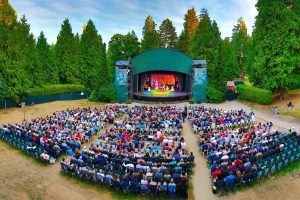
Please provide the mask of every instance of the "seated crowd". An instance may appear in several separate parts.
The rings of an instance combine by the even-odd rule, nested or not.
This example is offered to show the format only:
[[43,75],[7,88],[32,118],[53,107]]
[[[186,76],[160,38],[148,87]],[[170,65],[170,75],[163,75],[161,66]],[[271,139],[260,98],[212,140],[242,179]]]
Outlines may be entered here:
[[61,163],[62,169],[66,172],[77,175],[85,180],[89,180],[98,183],[107,185],[121,190],[125,192],[131,191],[137,193],[146,194],[147,193],[175,196],[187,196],[188,178],[188,173],[192,167],[194,159],[193,153],[188,153],[186,149],[186,144],[184,139],[181,135],[183,117],[181,108],[167,106],[163,107],[157,107],[135,106],[127,112],[125,120],[115,121],[114,128],[107,130],[97,139],[95,144],[91,144],[89,148],[84,148],[80,154],[77,150],[69,160],[64,159]]
[[211,108],[206,108],[202,106],[190,106],[188,111],[189,115],[188,114],[188,119],[192,125],[194,133],[200,130],[205,131],[207,131],[213,128],[214,129],[225,127],[245,124],[249,124],[254,122],[254,112],[246,113],[243,109],[234,111],[233,110],[229,111],[225,111],[221,109]]
[[110,123],[114,122],[115,117],[122,116],[127,110],[127,106],[112,105],[102,108],[84,108],[68,109],[65,111],[58,111],[45,117],[39,117],[28,122],[24,122],[21,124],[12,124],[4,125],[2,128],[3,137],[12,138],[11,143],[15,144],[15,140],[26,145],[26,151],[37,151],[41,159],[47,162],[58,157],[62,151],[66,151],[68,149],[80,149],[85,140],[91,140],[92,135],[98,132],[101,128],[105,128]]
[[[259,179],[263,176],[266,176],[282,168],[283,165],[287,165],[300,157],[300,147],[299,149],[300,140],[293,129],[289,134],[284,131],[273,130],[273,124],[270,122],[265,124],[259,123],[257,125],[245,124],[240,127],[225,127],[218,129],[208,129],[205,131],[197,131],[199,145],[203,154],[207,156],[208,162],[211,168],[211,173],[213,184],[213,191],[216,192],[225,189],[232,189],[236,186],[239,187],[243,185],[247,185],[254,181]],[[240,111],[231,111],[235,117],[238,116],[250,116],[254,114],[248,115]],[[199,120],[204,114],[200,112],[196,113],[192,111],[193,116]],[[214,116],[215,120],[221,122],[221,121],[222,115]],[[229,113],[227,117],[232,118]],[[201,124],[201,119],[197,122]],[[236,113],[243,113],[242,115]]]

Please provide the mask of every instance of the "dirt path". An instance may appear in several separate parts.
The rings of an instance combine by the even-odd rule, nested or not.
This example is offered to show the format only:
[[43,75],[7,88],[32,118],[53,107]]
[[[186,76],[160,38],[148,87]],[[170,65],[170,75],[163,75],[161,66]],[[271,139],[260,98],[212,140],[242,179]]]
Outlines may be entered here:
[[210,200],[217,199],[215,195],[213,195],[211,188],[211,183],[209,175],[209,170],[206,166],[206,160],[201,154],[199,150],[199,147],[197,143],[196,136],[193,132],[190,123],[186,119],[183,125],[183,137],[185,138],[187,145],[189,151],[194,153],[195,159],[195,165],[193,169],[192,181],[193,187],[194,198],[198,200]]

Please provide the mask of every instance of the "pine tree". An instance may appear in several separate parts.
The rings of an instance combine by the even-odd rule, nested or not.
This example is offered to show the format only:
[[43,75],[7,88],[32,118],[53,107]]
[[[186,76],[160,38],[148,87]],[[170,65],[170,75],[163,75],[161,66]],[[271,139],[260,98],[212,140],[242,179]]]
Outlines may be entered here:
[[102,40],[102,38],[99,34],[100,43],[101,41],[100,58],[100,65],[99,74],[101,74],[101,78],[100,76],[98,77],[99,81],[99,87],[105,86],[106,85],[110,83],[111,83],[110,74],[109,75],[109,70],[107,62],[106,45]]
[[150,15],[146,17],[145,24],[143,28],[143,38],[141,42],[141,50],[144,51],[155,48],[158,48],[159,46],[159,36],[156,30],[156,25],[151,16]]
[[95,26],[93,22],[89,20],[81,36],[80,51],[80,55],[81,59],[80,63],[81,67],[81,78],[83,79],[83,83],[87,88],[91,89],[95,89],[99,87],[99,78],[104,80],[107,81],[105,74],[102,74],[100,78],[99,75],[101,64],[101,57],[102,41],[99,36]]
[[7,96],[14,100],[18,102],[24,98],[26,94],[26,91],[30,84],[29,81],[28,74],[21,63],[21,58],[23,58],[22,53],[23,50],[18,42],[20,37],[19,32],[20,31],[19,24],[17,21],[17,16],[15,11],[9,3],[8,0],[2,0],[0,7],[0,68],[0,72],[6,86],[3,85],[4,89],[8,91],[1,94],[3,98],[7,98]]
[[160,47],[167,48],[175,48],[175,47],[177,40],[177,36],[175,28],[171,20],[167,18],[162,23],[159,28],[160,46]]
[[245,61],[247,54],[247,44],[249,37],[248,37],[246,24],[242,17],[238,19],[238,21],[233,30],[232,38],[232,42],[234,49],[235,55],[237,59],[239,64],[239,68],[241,73],[242,78],[244,78],[245,72]]
[[195,59],[205,59],[208,64],[208,79],[209,83],[214,85],[216,87],[221,90],[224,86],[223,82],[219,81],[221,76],[222,76],[221,71],[222,71],[221,66],[221,39],[219,30],[216,22],[211,22],[210,18],[206,9],[202,9],[200,16],[200,22],[195,34],[192,40],[190,48],[190,52],[191,56]]
[[184,26],[184,30],[181,33],[179,37],[178,42],[176,46],[176,49],[188,54],[189,52],[189,48],[191,40],[195,34],[196,31],[199,24],[199,20],[196,14],[196,12],[194,8],[190,9],[189,9],[185,15],[184,21],[185,19],[185,21],[183,25]]
[[222,59],[222,66],[221,64],[222,69],[221,73],[222,75],[221,77],[223,82],[226,82],[233,79],[234,78],[238,77],[240,75],[239,70],[239,64],[234,53],[233,44],[232,45],[228,37],[222,41],[221,53],[222,51],[222,56],[221,61]]
[[54,63],[53,53],[50,50],[50,46],[47,42],[47,40],[43,32],[44,31],[42,31],[39,36],[37,41],[38,59],[39,59],[38,66],[36,69],[38,76],[41,80],[43,84],[53,84],[58,83],[58,72],[55,64]]
[[76,49],[75,40],[74,34],[73,34],[71,25],[68,19],[64,19],[62,26],[61,24],[61,29],[57,37],[57,42],[54,49],[55,55],[56,66],[57,66],[59,74],[59,82],[63,84],[64,83],[78,83],[79,81],[79,72],[78,61],[76,53],[78,50]]
[[300,2],[297,0],[292,0],[288,1],[282,0],[268,1],[258,0],[256,6],[258,10],[253,37],[254,46],[256,51],[254,60],[252,64],[253,69],[253,73],[250,80],[257,86],[272,90],[274,92],[279,91],[282,98],[284,95],[284,91],[288,90],[288,87],[296,83],[300,80],[299,76],[300,50],[300,14],[299,16]]
[[134,31],[129,32],[126,36],[125,34],[125,42],[124,40],[125,44],[125,48],[126,47],[125,51],[125,55],[128,59],[133,57],[139,53],[140,51],[140,43]]

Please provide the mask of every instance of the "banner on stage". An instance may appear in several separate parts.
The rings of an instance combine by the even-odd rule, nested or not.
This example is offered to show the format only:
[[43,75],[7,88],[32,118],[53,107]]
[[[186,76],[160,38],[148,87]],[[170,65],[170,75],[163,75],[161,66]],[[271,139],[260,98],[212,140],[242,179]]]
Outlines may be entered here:
[[127,69],[117,69],[116,72],[116,84],[119,85],[127,85],[128,83]]

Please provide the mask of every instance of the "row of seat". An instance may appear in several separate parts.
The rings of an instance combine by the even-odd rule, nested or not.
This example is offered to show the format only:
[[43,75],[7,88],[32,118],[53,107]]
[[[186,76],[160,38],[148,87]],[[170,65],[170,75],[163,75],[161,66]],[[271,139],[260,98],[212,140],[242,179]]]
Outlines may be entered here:
[[31,142],[26,141],[23,139],[12,134],[8,133],[8,134],[4,132],[4,130],[0,128],[0,138],[4,141],[16,148],[33,157],[38,160],[42,160],[40,156],[45,150],[44,148]]
[[109,187],[109,188],[119,192],[121,191],[126,193],[131,192],[135,194],[148,195],[168,196],[166,195],[174,196],[178,196],[187,197],[187,186],[181,186],[179,185],[170,187],[169,182],[168,184],[154,185],[148,185],[130,181],[122,180],[118,181],[99,174],[91,173],[85,170],[79,170],[78,168],[74,169],[71,166],[61,162],[61,169],[62,173],[69,175],[85,182],[91,182],[95,184],[103,185]]
[[213,185],[213,191],[218,192],[225,190],[227,191],[231,191],[242,187],[251,185],[253,182],[262,180],[263,178],[273,174],[292,164],[294,162],[300,160],[300,146],[299,148],[300,141],[300,137],[298,136],[291,137],[289,134],[288,138],[291,138],[290,143],[293,143],[295,148],[292,151],[290,148],[286,148],[280,153],[269,158],[266,158],[260,161],[255,163],[259,170],[254,172],[250,172],[247,174],[239,177],[235,177],[234,183],[226,182],[226,178],[214,180]]

